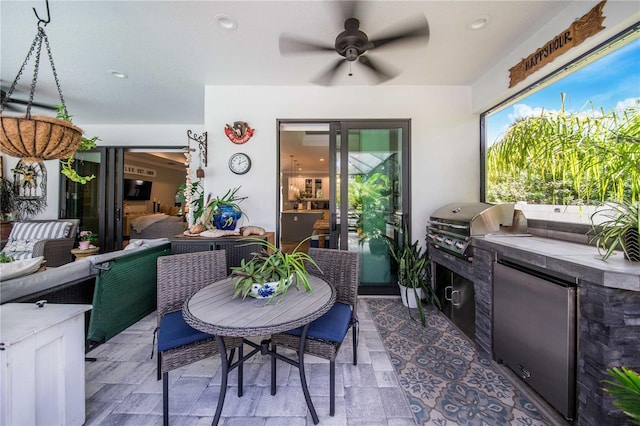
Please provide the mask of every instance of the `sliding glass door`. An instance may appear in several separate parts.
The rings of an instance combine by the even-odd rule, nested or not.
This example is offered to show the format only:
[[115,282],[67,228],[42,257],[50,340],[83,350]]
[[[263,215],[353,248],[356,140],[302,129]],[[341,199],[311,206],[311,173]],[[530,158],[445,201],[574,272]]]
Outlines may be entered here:
[[76,153],[73,168],[80,176],[89,176],[94,174],[95,178],[84,184],[71,181],[65,177],[61,178],[60,204],[60,218],[77,218],[81,220],[80,229],[91,231],[99,236],[98,245],[102,253],[121,249],[123,241],[122,218],[122,181],[124,149],[101,147],[90,151],[81,151]]
[[[281,195],[280,236],[284,248],[313,234],[309,245],[361,252],[360,294],[380,294],[397,293],[394,266],[387,252],[384,237],[398,238],[409,209],[409,160],[409,120],[346,120],[318,122],[280,122]],[[327,165],[310,167],[310,163],[305,160],[311,151],[314,158],[328,158]],[[299,234],[291,243],[292,228]],[[324,147],[324,151],[318,151],[318,147]]]

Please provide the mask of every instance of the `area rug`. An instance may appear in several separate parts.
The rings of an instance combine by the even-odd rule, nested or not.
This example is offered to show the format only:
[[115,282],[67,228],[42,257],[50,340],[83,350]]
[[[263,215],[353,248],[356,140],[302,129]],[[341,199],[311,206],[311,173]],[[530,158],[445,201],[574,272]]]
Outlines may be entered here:
[[413,320],[406,309],[398,299],[361,299],[368,308],[407,397],[417,423],[421,425],[451,426],[456,425],[513,425],[544,426],[552,424],[536,407],[533,403],[514,387],[506,376],[500,373],[491,360],[478,355],[472,342],[462,333],[437,309],[427,308],[427,327],[422,327],[415,310]]

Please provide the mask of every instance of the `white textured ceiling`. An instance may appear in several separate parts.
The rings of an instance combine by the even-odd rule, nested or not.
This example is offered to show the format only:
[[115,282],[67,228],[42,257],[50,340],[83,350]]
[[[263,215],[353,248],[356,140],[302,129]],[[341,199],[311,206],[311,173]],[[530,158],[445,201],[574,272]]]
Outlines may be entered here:
[[[67,106],[77,124],[199,124],[204,122],[204,85],[306,85],[338,55],[332,52],[282,57],[278,49],[278,36],[284,32],[331,44],[343,27],[336,2],[316,1],[70,1],[50,0],[51,22],[46,28]],[[566,1],[369,1],[359,3],[361,29],[372,38],[408,18],[424,13],[432,29],[429,42],[382,47],[371,54],[403,72],[385,84],[392,85],[470,85],[491,67],[495,58],[499,58],[532,35],[539,27],[568,5]],[[0,5],[0,76],[4,89],[13,81],[36,33],[36,20],[32,7],[43,17],[46,13],[45,1],[1,0]],[[44,51],[35,101],[49,103],[59,103]],[[368,71],[355,63],[352,77],[337,76],[335,85],[372,85]],[[215,21],[218,13],[235,17],[239,25],[235,31],[224,30]],[[465,27],[481,14],[490,17],[489,25],[481,31],[470,31]],[[21,78],[18,92],[12,97],[27,99],[31,73]],[[107,72],[113,69],[127,73],[129,78],[120,81]]]

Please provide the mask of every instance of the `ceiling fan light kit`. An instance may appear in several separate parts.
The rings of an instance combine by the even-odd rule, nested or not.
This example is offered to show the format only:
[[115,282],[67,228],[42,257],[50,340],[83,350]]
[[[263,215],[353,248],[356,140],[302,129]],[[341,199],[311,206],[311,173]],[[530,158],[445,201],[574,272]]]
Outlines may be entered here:
[[47,0],[47,20],[42,20],[34,9],[38,21],[37,26],[37,33],[19,72],[0,104],[0,114],[11,100],[11,96],[31,56],[35,52],[35,62],[29,100],[25,103],[27,107],[25,117],[20,117],[0,115],[0,145],[3,151],[9,155],[21,158],[26,161],[35,161],[68,158],[77,150],[82,141],[82,130],[74,125],[70,121],[46,116],[31,115],[31,109],[35,92],[38,74],[41,49],[44,41],[60,98],[61,102],[60,111],[64,116],[68,116],[51,52],[49,42],[43,27],[50,23],[49,5]]

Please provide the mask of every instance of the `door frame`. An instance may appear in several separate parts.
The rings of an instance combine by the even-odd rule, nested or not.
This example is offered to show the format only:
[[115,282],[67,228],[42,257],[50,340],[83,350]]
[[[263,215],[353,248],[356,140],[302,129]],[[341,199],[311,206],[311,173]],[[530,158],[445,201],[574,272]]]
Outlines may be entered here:
[[[280,246],[283,197],[282,183],[283,177],[281,170],[280,153],[282,147],[280,137],[282,124],[328,124],[330,140],[329,145],[329,178],[331,191],[329,198],[330,220],[330,230],[329,247],[335,250],[338,246],[336,235],[340,235],[342,240],[341,245],[346,246],[348,227],[348,220],[341,220],[340,231],[336,227],[336,194],[335,188],[337,134],[348,135],[349,130],[360,128],[370,129],[396,127],[402,128],[403,135],[401,151],[402,213],[402,221],[407,224],[410,234],[411,232],[411,169],[411,119],[405,118],[395,119],[276,119],[276,141],[277,145],[276,158],[277,169],[276,190],[277,219],[276,226],[276,244]],[[359,287],[359,294],[373,294],[378,295],[399,294],[399,287],[390,282],[388,286],[367,286]],[[341,175],[348,175],[348,149],[340,149],[340,155]],[[340,204],[345,210],[348,203],[348,180],[341,180],[341,197]],[[348,141],[348,137],[343,141],[341,138],[341,144]]]

